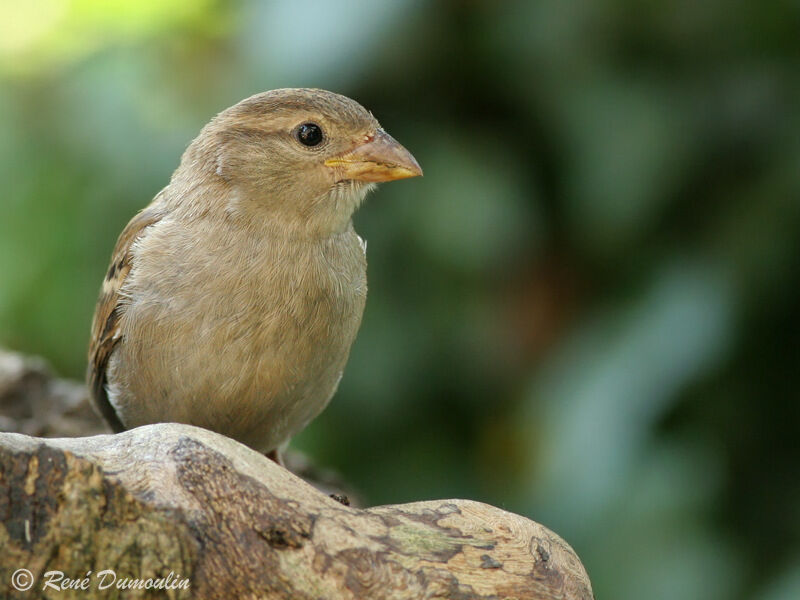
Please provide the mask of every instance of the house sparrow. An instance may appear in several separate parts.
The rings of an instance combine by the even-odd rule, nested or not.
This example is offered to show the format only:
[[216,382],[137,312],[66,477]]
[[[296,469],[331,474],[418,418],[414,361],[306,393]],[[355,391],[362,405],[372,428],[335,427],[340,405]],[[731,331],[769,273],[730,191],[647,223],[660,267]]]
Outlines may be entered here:
[[272,456],[324,409],[337,387],[362,317],[367,292],[365,243],[354,231],[351,217],[375,183],[423,175],[413,156],[383,130],[370,113],[350,98],[317,89],[280,89],[254,95],[218,114],[189,145],[169,183],[127,226],[118,239],[96,308],[89,351],[88,381],[95,407],[116,432],[154,422],[180,422],[215,430]]

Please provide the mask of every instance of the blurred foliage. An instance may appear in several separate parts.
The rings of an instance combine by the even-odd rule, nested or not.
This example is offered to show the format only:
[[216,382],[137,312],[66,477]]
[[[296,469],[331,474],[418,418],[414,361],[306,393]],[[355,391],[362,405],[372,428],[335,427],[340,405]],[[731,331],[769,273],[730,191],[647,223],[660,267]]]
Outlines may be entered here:
[[65,374],[81,376],[93,304],[115,238],[130,217],[166,183],[185,145],[215,112],[257,91],[284,86],[323,86],[359,99],[418,157],[426,177],[383,187],[357,214],[357,228],[369,241],[370,299],[338,397],[295,443],[342,472],[375,503],[458,496],[488,501],[540,520],[570,541],[586,563],[599,598],[787,600],[800,597],[800,459],[798,404],[800,273],[800,4],[786,0],[628,1],[620,0],[313,2],[106,0],[0,0],[0,178],[4,183],[0,228],[0,344],[47,356]]

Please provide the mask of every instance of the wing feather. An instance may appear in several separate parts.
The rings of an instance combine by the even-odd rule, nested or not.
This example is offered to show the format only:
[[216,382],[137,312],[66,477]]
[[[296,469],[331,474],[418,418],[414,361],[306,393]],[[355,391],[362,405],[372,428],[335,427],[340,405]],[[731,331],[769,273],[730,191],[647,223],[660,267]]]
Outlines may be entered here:
[[108,362],[113,351],[120,339],[120,320],[123,308],[121,301],[120,291],[132,266],[132,245],[143,236],[147,228],[156,223],[163,217],[163,212],[150,205],[137,214],[128,224],[121,234],[114,249],[110,266],[106,275],[96,307],[92,328],[88,363],[87,382],[95,407],[115,432],[123,431],[125,427],[109,401],[106,387]]

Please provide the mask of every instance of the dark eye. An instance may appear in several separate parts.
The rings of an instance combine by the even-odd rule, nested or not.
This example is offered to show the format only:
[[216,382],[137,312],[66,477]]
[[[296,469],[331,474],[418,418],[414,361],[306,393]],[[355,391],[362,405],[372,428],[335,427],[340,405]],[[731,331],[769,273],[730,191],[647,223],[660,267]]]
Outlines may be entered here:
[[321,143],[323,139],[323,133],[321,127],[315,123],[311,122],[300,125],[297,131],[297,137],[300,142],[301,143],[306,146],[315,146]]

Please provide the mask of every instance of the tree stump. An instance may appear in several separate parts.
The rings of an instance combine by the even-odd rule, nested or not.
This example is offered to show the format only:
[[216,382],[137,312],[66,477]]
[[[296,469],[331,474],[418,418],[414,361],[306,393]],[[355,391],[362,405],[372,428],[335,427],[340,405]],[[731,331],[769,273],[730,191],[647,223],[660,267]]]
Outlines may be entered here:
[[63,598],[342,599],[592,599],[592,591],[586,572],[572,549],[554,533],[527,519],[475,501],[445,500],[358,509],[342,505],[267,458],[230,439],[196,427],[159,423],[120,434],[78,438],[45,439],[12,433],[0,433],[0,598]]

